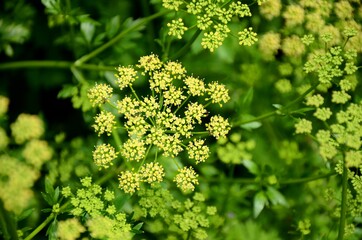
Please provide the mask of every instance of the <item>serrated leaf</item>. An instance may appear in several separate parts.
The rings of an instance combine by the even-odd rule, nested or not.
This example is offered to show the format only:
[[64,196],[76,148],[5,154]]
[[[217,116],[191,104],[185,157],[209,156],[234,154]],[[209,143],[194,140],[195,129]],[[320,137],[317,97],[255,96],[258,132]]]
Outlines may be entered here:
[[18,216],[17,217],[17,221],[20,221],[26,219],[28,217],[34,212],[35,208],[31,208],[29,209],[28,209],[24,211]]
[[119,30],[121,25],[120,24],[121,20],[119,15],[117,15],[113,17],[106,26],[106,33],[108,38],[111,38],[115,36]]
[[50,205],[52,206],[53,205],[53,201],[51,196],[49,194],[41,192],[41,196],[42,195],[44,200]]
[[269,199],[273,205],[277,205],[279,204],[284,206],[288,206],[288,204],[286,200],[282,194],[273,187],[269,186],[268,185],[266,193]]
[[253,210],[254,218],[258,217],[261,212],[268,203],[268,200],[266,196],[263,191],[259,191],[254,197],[253,206]]
[[250,160],[245,159],[245,160],[242,161],[242,164],[247,168],[249,172],[255,175],[259,175],[260,173],[258,165],[254,162]]

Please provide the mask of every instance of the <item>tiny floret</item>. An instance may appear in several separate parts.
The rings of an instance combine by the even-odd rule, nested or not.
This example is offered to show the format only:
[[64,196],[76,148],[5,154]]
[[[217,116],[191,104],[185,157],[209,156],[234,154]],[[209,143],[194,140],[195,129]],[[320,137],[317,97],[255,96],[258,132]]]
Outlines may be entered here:
[[315,117],[323,121],[325,121],[329,119],[331,117],[332,113],[330,109],[325,107],[323,108],[318,108],[314,114]]
[[217,83],[218,82],[213,82],[209,84],[206,90],[209,95],[212,102],[213,103],[219,103],[220,106],[222,106],[222,102],[225,103],[230,100],[229,93],[228,95],[228,90],[225,86],[225,85]]
[[95,86],[89,89],[87,95],[93,107],[97,106],[100,107],[105,103],[108,102],[112,95],[113,89],[112,87],[107,84],[96,84]]
[[162,182],[165,175],[164,170],[164,168],[157,162],[152,162],[144,165],[140,168],[139,173],[141,180],[141,181],[146,182],[150,184]]
[[250,46],[254,44],[254,43],[258,41],[257,37],[257,33],[256,33],[252,31],[254,29],[251,27],[248,28],[243,30],[238,33],[239,37],[239,44],[242,45]]
[[169,28],[168,36],[169,35],[173,36],[181,40],[184,33],[187,29],[187,27],[185,27],[183,22],[181,18],[180,18],[176,20],[172,20],[171,23],[167,23],[167,27]]
[[304,119],[300,119],[295,125],[295,130],[296,128],[295,132],[298,134],[303,134],[301,133],[310,134],[312,130],[312,122],[308,120]]
[[190,76],[186,78],[185,77],[184,81],[187,87],[188,93],[193,96],[202,96],[204,93],[206,89],[205,90],[205,85],[203,81],[195,77]]
[[140,175],[137,173],[136,173],[129,171],[123,171],[119,176],[119,187],[126,193],[132,194],[139,190],[140,188]]
[[198,179],[197,180],[198,175],[194,170],[192,167],[185,167],[181,169],[179,169],[179,173],[175,176],[174,181],[175,182],[176,182],[177,187],[181,189],[183,192],[187,192],[194,191],[195,188],[196,187],[194,186],[199,184]]
[[217,139],[219,139],[221,137],[225,137],[231,128],[231,127],[227,119],[225,119],[219,115],[215,115],[217,116],[212,116],[209,123],[205,124],[207,129],[210,133],[213,136]]
[[205,145],[204,144],[205,141],[201,139],[195,139],[189,143],[187,149],[189,156],[190,159],[194,159],[196,161],[196,165],[197,164],[201,162],[205,162],[209,156],[209,147]]
[[158,56],[154,54],[152,54],[150,55],[141,57],[137,66],[139,68],[145,69],[143,70],[146,72],[152,72],[161,68],[162,67],[162,63]]
[[138,78],[136,70],[132,67],[123,67],[121,66],[117,68],[118,73],[114,75],[117,77],[116,83],[122,91],[126,86],[131,86],[134,81]]
[[98,134],[98,136],[99,136],[104,133],[107,133],[108,136],[110,136],[112,132],[113,128],[115,124],[115,117],[112,113],[105,111],[100,112],[102,113],[97,114],[97,115],[95,118],[95,123],[93,126],[93,127]]
[[109,144],[102,144],[97,146],[93,152],[93,159],[96,165],[101,168],[107,168],[111,165],[113,165],[112,161],[116,158],[118,153],[116,152],[114,147],[113,147]]
[[143,159],[145,155],[146,149],[145,143],[144,140],[143,140],[136,138],[133,139],[131,138],[124,143],[121,152],[121,154],[126,160],[131,161],[137,161],[137,162]]

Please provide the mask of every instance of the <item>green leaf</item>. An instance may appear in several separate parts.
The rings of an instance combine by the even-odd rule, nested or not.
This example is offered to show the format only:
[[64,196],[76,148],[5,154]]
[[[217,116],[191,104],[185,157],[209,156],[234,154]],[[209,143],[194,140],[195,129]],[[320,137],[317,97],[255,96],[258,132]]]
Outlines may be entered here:
[[117,15],[113,17],[106,26],[106,34],[108,38],[111,38],[115,36],[118,32],[120,28],[121,24],[121,20],[119,15]]
[[241,125],[241,129],[242,128],[246,130],[251,130],[256,129],[262,126],[262,123],[258,122],[259,121],[256,121],[252,122]]
[[144,232],[144,231],[141,230],[142,227],[144,223],[142,222],[140,223],[139,223],[132,228],[132,232],[136,234],[140,234]]
[[286,200],[282,194],[273,187],[269,186],[268,185],[266,193],[269,199],[273,205],[277,205],[279,204],[284,206],[288,206],[288,204]]
[[28,209],[24,211],[18,216],[17,217],[17,221],[19,221],[23,220],[27,218],[34,212],[35,208],[31,208],[29,209]]
[[90,44],[92,41],[95,31],[95,25],[89,22],[83,22],[80,27],[81,31],[82,32],[85,39],[88,44]]
[[242,161],[242,164],[247,168],[249,172],[255,175],[259,175],[260,173],[260,171],[258,165],[254,162],[250,160],[249,160],[246,159]]
[[254,197],[254,205],[253,210],[254,218],[258,217],[261,212],[268,203],[268,200],[264,192],[263,191],[259,191]]
[[78,88],[76,86],[72,85],[67,85],[67,84],[63,86],[62,90],[58,93],[57,97],[60,98],[67,98],[72,97],[78,94]]

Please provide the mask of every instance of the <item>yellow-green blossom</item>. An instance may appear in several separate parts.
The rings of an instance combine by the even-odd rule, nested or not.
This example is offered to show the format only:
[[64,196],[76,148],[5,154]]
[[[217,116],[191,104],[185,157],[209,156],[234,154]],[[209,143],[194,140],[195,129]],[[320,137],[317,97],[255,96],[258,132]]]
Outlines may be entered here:
[[165,175],[164,170],[164,168],[157,162],[152,162],[144,165],[140,168],[139,173],[141,180],[141,181],[146,182],[150,184],[152,184],[156,182],[162,182]]
[[141,179],[140,174],[129,171],[125,171],[121,172],[118,178],[119,180],[119,187],[126,193],[132,194],[140,189],[140,185]]
[[86,230],[84,226],[82,225],[81,224],[78,219],[74,218],[70,218],[70,219],[58,221],[57,234],[57,238],[58,236],[59,240],[76,240],[80,238],[81,234],[82,233]]
[[187,27],[185,27],[182,19],[180,18],[176,20],[172,20],[171,23],[167,23],[167,28],[168,26],[169,30],[168,34],[175,37],[179,39],[181,39],[185,31],[187,31]]
[[22,153],[23,156],[27,162],[35,167],[35,168],[40,169],[43,164],[51,159],[53,154],[53,149],[49,146],[47,142],[43,140],[33,139],[26,143],[25,147]]
[[112,87],[107,84],[96,84],[95,86],[89,89],[87,95],[93,107],[97,106],[100,107],[105,103],[108,102],[112,95],[113,89]]
[[43,134],[45,130],[44,129],[44,124],[42,120],[36,115],[32,115],[23,113],[18,116],[18,117],[14,123],[12,123],[10,127],[11,127],[12,135],[14,139],[17,144],[21,144],[28,140],[40,138]]
[[194,139],[193,141],[189,142],[187,149],[189,156],[190,159],[194,159],[196,161],[196,165],[197,164],[201,162],[205,162],[209,156],[209,147],[205,145],[204,146],[205,141],[201,139]]
[[175,176],[174,181],[175,182],[176,182],[177,187],[181,189],[183,192],[187,192],[194,191],[195,188],[196,187],[194,186],[199,184],[198,179],[197,180],[198,175],[194,170],[192,167],[184,167],[184,168],[177,170],[180,172]]
[[7,114],[9,103],[9,99],[7,97],[3,96],[0,95],[0,117],[4,115],[6,112]]
[[215,116],[212,116],[209,123],[206,124],[206,128],[210,133],[213,136],[217,139],[220,137],[225,137],[231,128],[231,127],[227,119],[225,119],[219,115]]
[[226,103],[230,98],[228,93],[228,89],[225,86],[225,85],[217,83],[218,82],[213,82],[209,83],[206,90],[209,95],[212,102],[213,103],[219,103],[220,106],[222,106],[222,102]]
[[306,134],[310,134],[312,130],[312,122],[308,120],[304,119],[300,119],[295,125],[295,133],[300,134],[304,133]]
[[145,155],[146,151],[146,148],[144,140],[136,138],[132,139],[133,138],[129,139],[123,144],[121,151],[121,154],[126,160],[131,161],[137,161],[137,162],[143,159]]
[[115,117],[112,113],[105,111],[101,111],[95,118],[95,123],[93,126],[93,127],[98,134],[98,136],[99,136],[104,133],[105,133],[109,136],[110,136],[113,130],[115,123]]
[[35,181],[39,176],[39,172],[33,168],[15,158],[5,155],[0,155],[0,196],[6,210],[19,214],[25,210],[32,202],[33,197],[34,194],[31,188],[34,185]]
[[101,168],[107,168],[112,165],[113,165],[112,161],[116,158],[118,154],[115,149],[114,147],[109,144],[102,144],[97,146],[93,152],[93,160],[96,165]]
[[114,75],[117,77],[116,84],[118,84],[118,85],[120,89],[121,90],[128,86],[131,86],[134,81],[138,78],[137,73],[133,67],[125,67],[121,66],[117,68],[118,73]]
[[257,33],[253,32],[253,28],[251,27],[248,28],[243,30],[238,33],[239,37],[239,44],[242,45],[250,46],[254,44],[254,43],[258,41],[257,37]]

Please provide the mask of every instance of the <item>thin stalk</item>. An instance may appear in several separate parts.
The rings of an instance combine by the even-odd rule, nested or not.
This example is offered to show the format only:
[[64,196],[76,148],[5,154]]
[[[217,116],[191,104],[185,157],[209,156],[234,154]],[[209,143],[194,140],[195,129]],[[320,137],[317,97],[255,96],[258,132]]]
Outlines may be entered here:
[[200,34],[203,31],[199,29],[196,30],[196,31],[189,41],[177,52],[169,59],[174,60],[180,58],[188,52],[191,46]]
[[29,240],[34,238],[32,237],[34,237],[44,228],[56,217],[56,214],[55,213],[51,213],[42,223],[27,236],[24,240]]
[[109,66],[101,66],[94,64],[82,64],[75,66],[73,62],[65,61],[47,60],[43,61],[39,60],[33,60],[29,61],[22,61],[3,63],[0,64],[0,71],[6,70],[10,70],[22,68],[51,68],[68,69],[72,68],[88,70],[101,71],[116,71],[115,68],[117,67]]
[[[308,177],[295,179],[290,179],[278,181],[280,185],[284,185],[299,184],[314,181],[321,179],[323,179],[336,175],[336,173],[335,172],[331,172],[329,173],[317,176]],[[214,179],[210,179],[200,178],[201,181],[212,182],[216,182],[231,183],[250,184],[259,184],[261,181],[255,178],[235,178],[229,179],[231,178],[221,179],[220,178]]]
[[241,125],[253,122],[262,120],[276,115],[281,114],[286,110],[295,104],[303,100],[307,94],[308,95],[311,92],[315,90],[319,84],[319,82],[318,82],[314,84],[301,95],[286,105],[281,108],[265,114],[259,116],[251,119],[247,120],[238,121],[233,123],[232,124],[233,127],[237,127]]
[[339,225],[338,237],[337,240],[343,240],[344,236],[345,226],[346,219],[347,205],[347,188],[348,178],[347,169],[344,163],[343,165],[342,186],[342,192],[341,205],[341,209]]
[[98,48],[87,54],[75,61],[75,65],[79,65],[84,63],[93,58],[102,52],[116,43],[126,35],[131,32],[136,30],[138,28],[154,19],[164,15],[172,11],[168,10],[166,11],[162,11],[141,19],[133,25],[121,32],[116,36],[112,39]]

